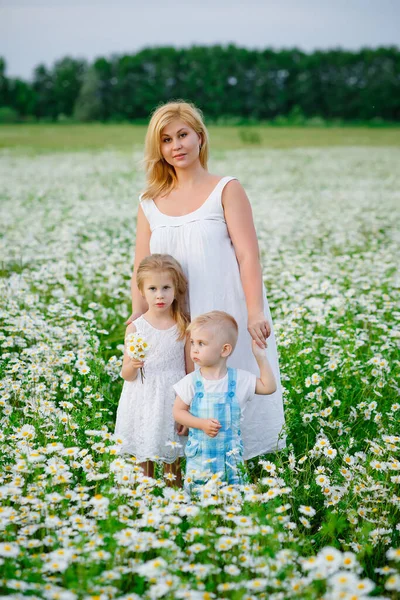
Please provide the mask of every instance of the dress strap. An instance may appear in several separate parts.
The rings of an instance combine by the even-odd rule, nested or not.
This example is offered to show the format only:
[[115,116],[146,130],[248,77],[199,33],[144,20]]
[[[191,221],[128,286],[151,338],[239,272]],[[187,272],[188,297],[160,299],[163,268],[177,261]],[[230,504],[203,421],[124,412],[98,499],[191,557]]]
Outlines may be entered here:
[[153,329],[142,315],[136,319],[131,323],[136,327],[136,332],[145,336],[149,334],[153,333]]
[[225,176],[219,181],[214,191],[214,193],[219,193],[217,194],[222,195],[223,190],[227,184],[228,183],[233,180],[235,180],[238,178],[231,176]]
[[208,208],[208,212],[211,218],[218,220],[224,220],[224,210],[222,202],[222,193],[226,185],[232,180],[237,178],[230,176],[225,176],[220,180],[209,198],[209,201],[206,203]]
[[143,324],[144,320],[142,315],[141,315],[138,317],[133,321],[132,320],[132,324],[136,327],[137,331],[140,329]]
[[150,199],[143,199],[143,195],[142,193],[139,197],[139,199],[140,205],[147,220],[149,223],[151,229],[154,215],[154,204],[152,200]]

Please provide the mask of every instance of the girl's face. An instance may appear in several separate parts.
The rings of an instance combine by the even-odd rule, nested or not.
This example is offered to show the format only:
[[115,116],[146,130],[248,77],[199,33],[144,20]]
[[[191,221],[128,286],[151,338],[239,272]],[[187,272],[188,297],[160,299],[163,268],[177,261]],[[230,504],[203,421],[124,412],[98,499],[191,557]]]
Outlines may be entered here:
[[175,119],[162,130],[161,141],[161,150],[163,157],[169,164],[175,168],[186,168],[199,159],[199,147],[201,143],[201,136],[183,121],[179,119]]
[[171,276],[168,272],[162,271],[148,274],[143,281],[143,288],[142,295],[146,300],[151,311],[161,315],[163,313],[168,313],[175,298],[175,293],[173,281]]

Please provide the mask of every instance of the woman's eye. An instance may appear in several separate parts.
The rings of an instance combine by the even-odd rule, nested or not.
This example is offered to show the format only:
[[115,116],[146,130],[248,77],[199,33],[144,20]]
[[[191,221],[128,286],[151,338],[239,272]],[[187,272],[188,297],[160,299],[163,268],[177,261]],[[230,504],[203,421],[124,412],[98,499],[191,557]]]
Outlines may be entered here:
[[169,142],[170,140],[170,138],[166,138],[162,141],[165,143]]
[[180,136],[182,137],[184,137],[188,134],[186,133],[181,133]]

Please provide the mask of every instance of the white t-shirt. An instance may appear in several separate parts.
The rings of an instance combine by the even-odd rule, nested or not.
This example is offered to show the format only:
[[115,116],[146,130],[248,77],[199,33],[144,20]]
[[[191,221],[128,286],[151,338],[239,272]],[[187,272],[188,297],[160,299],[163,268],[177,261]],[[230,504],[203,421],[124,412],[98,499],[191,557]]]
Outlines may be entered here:
[[[242,418],[246,404],[253,399],[255,393],[257,376],[253,373],[240,369],[236,369],[237,373],[236,382],[236,397],[241,410],[241,416]],[[176,393],[188,406],[190,406],[195,394],[194,376],[191,372],[173,386]],[[222,393],[228,391],[228,372],[223,378],[216,380],[210,380],[202,377],[205,393]]]

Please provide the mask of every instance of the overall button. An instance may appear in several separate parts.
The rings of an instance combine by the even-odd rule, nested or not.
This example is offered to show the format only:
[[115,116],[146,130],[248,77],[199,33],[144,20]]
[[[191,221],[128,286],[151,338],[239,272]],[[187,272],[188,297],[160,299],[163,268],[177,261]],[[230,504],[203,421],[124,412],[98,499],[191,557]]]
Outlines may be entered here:
[[231,398],[235,396],[235,393],[232,391],[228,393],[228,396]]
[[196,384],[197,387],[201,387],[202,385],[201,381],[197,381]]
[[197,394],[198,398],[203,398],[204,396],[203,392],[200,392]]

